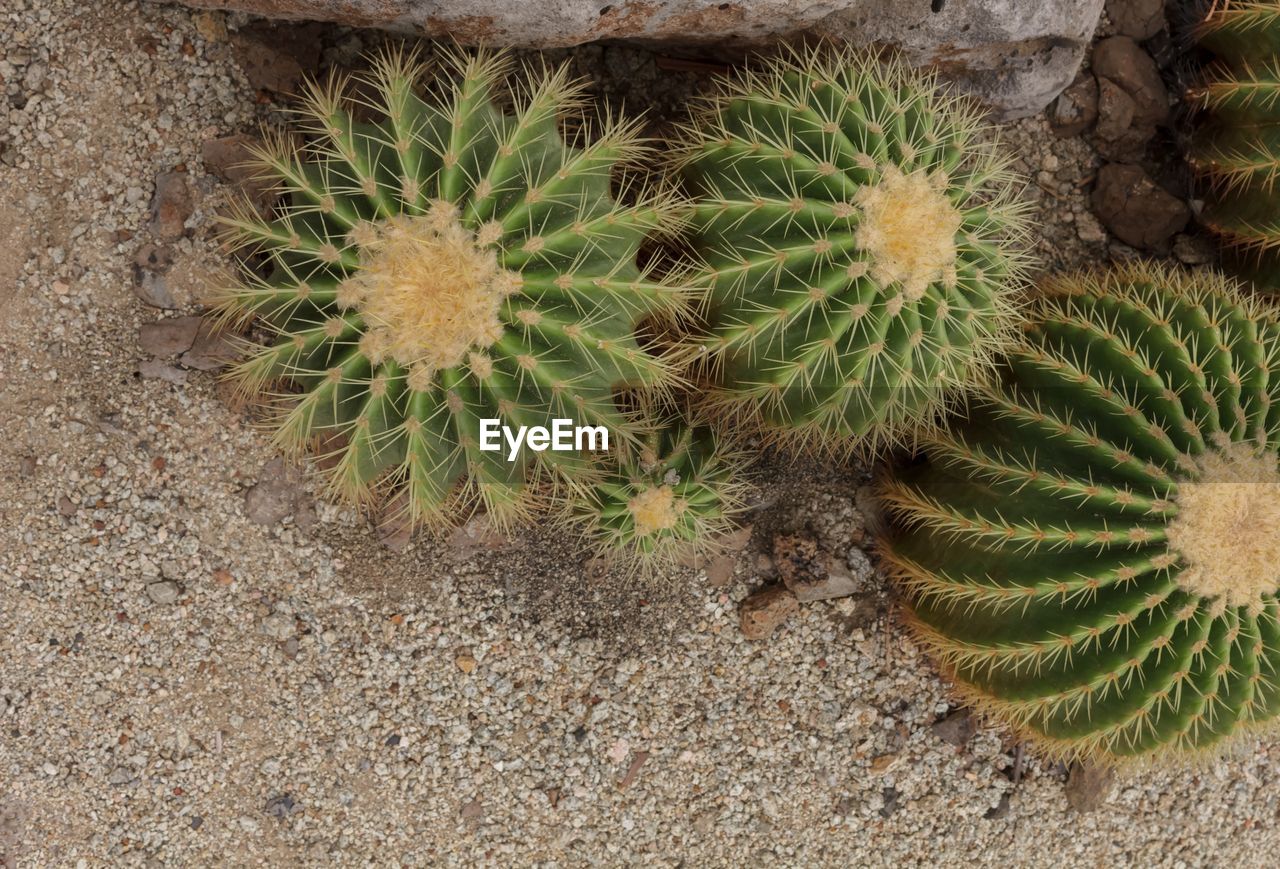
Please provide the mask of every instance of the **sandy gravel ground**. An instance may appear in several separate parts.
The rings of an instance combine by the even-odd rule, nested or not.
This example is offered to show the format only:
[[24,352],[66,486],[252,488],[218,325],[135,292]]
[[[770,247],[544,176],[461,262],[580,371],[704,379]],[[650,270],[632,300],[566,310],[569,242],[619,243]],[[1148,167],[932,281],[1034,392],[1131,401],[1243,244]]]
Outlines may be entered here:
[[[1280,849],[1277,744],[1248,745],[1237,759],[1190,772],[1131,774],[1096,796],[1092,813],[1069,809],[1063,768],[1018,752],[993,732],[957,735],[934,725],[949,712],[944,688],[893,620],[891,599],[878,580],[842,602],[809,604],[766,643],[748,643],[738,631],[736,605],[771,569],[761,554],[773,528],[809,518],[837,548],[859,543],[858,468],[837,479],[778,461],[764,463],[755,538],[723,589],[691,570],[654,589],[590,574],[572,541],[530,536],[492,547],[483,535],[392,550],[378,544],[365,519],[314,499],[309,476],[277,470],[267,440],[221,399],[213,373],[150,360],[138,343],[143,323],[199,311],[194,300],[229,264],[208,237],[224,188],[200,163],[204,141],[252,128],[275,108],[249,85],[220,17],[115,0],[7,0],[0,8],[0,861],[9,866],[190,865],[1021,865],[1272,866]],[[1057,262],[1105,258],[1108,241],[1081,204],[1094,157],[1078,140],[1051,140],[1041,119],[1013,128]],[[147,238],[155,177],[182,166],[192,204],[168,279],[179,310],[161,313],[134,295],[134,255]],[[644,53],[589,49],[580,56],[620,80],[654,64]]]

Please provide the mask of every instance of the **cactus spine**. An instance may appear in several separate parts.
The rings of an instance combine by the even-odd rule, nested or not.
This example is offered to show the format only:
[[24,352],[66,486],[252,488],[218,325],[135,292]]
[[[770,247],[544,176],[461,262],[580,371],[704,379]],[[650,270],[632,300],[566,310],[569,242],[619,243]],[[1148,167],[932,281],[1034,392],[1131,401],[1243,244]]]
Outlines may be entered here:
[[903,470],[881,486],[890,521],[881,548],[908,595],[913,628],[977,708],[1061,755],[1121,760],[1178,752],[1202,753],[1280,714],[1280,403],[1280,347],[1272,317],[1223,278],[1141,266],[1100,276],[1063,278],[1049,284],[1020,341],[1010,352],[999,382],[973,400],[968,418],[927,443],[928,465]]
[[940,89],[935,77],[848,51],[823,49],[791,53],[724,83],[686,129],[678,167],[697,198],[693,237],[711,291],[703,312],[706,328],[695,353],[714,387],[712,405],[805,444],[839,450],[890,445],[934,424],[939,412],[985,375],[1017,322],[1016,294],[1025,262],[1026,218],[1006,156],[986,136],[973,105]]
[[[646,352],[636,341],[636,324],[647,318],[675,318],[687,305],[686,291],[638,266],[636,252],[649,234],[679,228],[684,209],[669,191],[637,185],[623,169],[649,152],[633,123],[606,118],[594,125],[583,114],[583,86],[559,71],[522,70],[511,86],[512,113],[498,109],[511,64],[505,55],[448,56],[431,96],[418,95],[426,69],[414,59],[393,52],[379,59],[365,82],[377,120],[362,121],[344,79],[310,87],[301,113],[306,145],[279,136],[258,154],[262,172],[275,180],[287,199],[278,216],[264,220],[246,208],[229,221],[234,241],[267,263],[266,278],[250,277],[219,299],[217,315],[241,323],[253,320],[270,338],[231,373],[244,393],[267,400],[278,446],[295,452],[322,441],[331,449],[331,489],[360,503],[382,490],[405,488],[405,503],[414,521],[440,522],[481,503],[499,523],[527,515],[544,482],[583,487],[594,474],[588,457],[547,451],[508,462],[505,453],[479,450],[479,420],[494,417],[510,425],[547,426],[557,416],[608,427],[620,441],[639,437],[639,425],[616,407],[611,392],[620,386],[664,390],[678,379],[669,360]],[[624,185],[626,205],[614,198],[613,184]],[[560,128],[578,129],[566,143]]]

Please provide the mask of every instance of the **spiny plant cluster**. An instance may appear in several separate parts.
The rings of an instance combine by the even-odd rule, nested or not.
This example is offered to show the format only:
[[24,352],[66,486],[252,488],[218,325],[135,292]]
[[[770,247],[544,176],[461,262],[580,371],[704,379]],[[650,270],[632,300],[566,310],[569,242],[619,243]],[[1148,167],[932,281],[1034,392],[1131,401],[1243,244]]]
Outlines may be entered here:
[[1192,165],[1207,182],[1206,203],[1201,220],[1227,244],[1235,269],[1261,287],[1269,290],[1280,289],[1280,199],[1277,195],[1277,183],[1280,179],[1280,3],[1275,0],[1229,0],[1215,4],[1195,32],[1200,44],[1215,54],[1216,62],[1208,68],[1203,82],[1191,91],[1191,99],[1208,115],[1196,133],[1190,155]]
[[[549,426],[555,417],[606,427],[620,441],[639,441],[645,423],[619,411],[612,394],[621,387],[664,391],[680,379],[670,359],[642,348],[636,332],[641,321],[676,319],[688,302],[689,289],[670,277],[659,279],[637,264],[638,251],[649,235],[679,229],[682,206],[669,191],[617,173],[649,153],[634,124],[609,118],[589,124],[581,86],[561,70],[526,70],[512,78],[507,56],[484,53],[447,56],[434,93],[419,96],[425,70],[404,54],[385,54],[364,81],[371,104],[357,104],[345,77],[309,88],[303,105],[301,142],[279,136],[257,155],[264,174],[275,180],[287,199],[279,214],[266,220],[247,208],[229,222],[235,242],[265,263],[266,273],[226,292],[217,305],[220,316],[241,323],[253,320],[270,337],[266,346],[253,346],[231,375],[244,393],[268,401],[277,444],[290,451],[326,444],[331,489],[357,503],[398,488],[413,521],[445,522],[480,505],[501,524],[527,516],[540,492],[586,486],[597,473],[589,455],[524,451],[516,461],[479,448],[479,420],[496,417],[510,425]],[[561,129],[572,121],[580,131],[567,144]]]
[[[631,409],[617,401],[622,392],[662,398],[687,377],[712,376],[716,406],[732,407],[823,447],[889,444],[933,423],[935,414],[990,368],[992,356],[1017,321],[1015,303],[1024,221],[1003,156],[984,140],[973,106],[941,92],[935,79],[849,52],[821,50],[788,56],[724,86],[686,130],[678,168],[698,199],[690,204],[674,192],[678,180],[643,183],[632,169],[654,155],[631,121],[587,119],[582,87],[561,70],[513,70],[505,55],[450,53],[434,75],[412,56],[388,52],[356,83],[340,76],[306,91],[296,135],[276,135],[257,155],[260,171],[284,193],[284,206],[267,218],[246,207],[229,221],[233,240],[259,270],[218,299],[218,316],[266,335],[231,372],[242,393],[265,403],[280,448],[323,453],[332,492],[361,504],[394,494],[415,523],[441,524],[480,505],[501,524],[526,519],[549,502],[565,508],[605,548],[653,564],[708,547],[738,509],[743,454],[724,447],[728,431]],[[509,426],[547,426],[557,417],[609,428],[617,448],[610,457],[523,450],[517,461],[479,448],[480,420],[497,418]],[[680,233],[693,213],[696,263],[671,251],[659,273],[641,263],[643,245]]]
[[1006,154],[993,142],[973,104],[940,88],[935,77],[867,55],[821,48],[791,53],[724,83],[683,132],[679,169],[696,197],[692,237],[711,291],[704,306],[705,334],[697,338],[697,359],[714,388],[712,404],[733,417],[761,423],[784,438],[828,450],[885,447],[934,426],[941,412],[987,375],[1015,325],[1028,219]]
[[977,709],[1062,755],[1114,760],[1201,752],[1275,719],[1280,709],[1280,350],[1274,317],[1225,279],[1205,273],[1190,275],[1145,266],[1099,275],[1053,280],[1002,368],[999,381],[973,400],[967,418],[928,440],[928,463],[901,470],[881,486],[892,519],[881,549],[909,594],[912,625]]
[[[360,504],[393,494],[415,523],[442,524],[479,506],[507,525],[553,505],[604,552],[644,571],[711,550],[742,509],[744,453],[727,446],[743,422],[818,451],[872,450],[913,441],[927,461],[896,470],[880,486],[889,513],[880,546],[908,596],[912,626],[977,708],[1061,755],[1117,759],[1209,750],[1280,713],[1280,333],[1277,318],[1224,279],[1143,267],[1049,282],[1028,314],[1021,298],[1028,221],[1005,157],[968,103],[943,91],[933,77],[853,52],[828,48],[790,53],[723,82],[673,141],[672,180],[645,184],[634,167],[657,159],[632,122],[587,116],[583,87],[561,70],[514,70],[504,54],[448,54],[436,73],[406,54],[384,54],[355,89],[341,76],[307,91],[296,136],[274,136],[256,157],[285,196],[269,218],[246,207],[228,223],[254,272],[219,298],[215,315],[264,337],[230,373],[242,393],[264,403],[280,447],[324,453],[332,491]],[[1207,221],[1264,266],[1280,235],[1271,203],[1280,76],[1276,3],[1224,3],[1200,30],[1203,43],[1224,57],[1218,75],[1198,93],[1216,122],[1197,145],[1196,162],[1215,183]],[[614,439],[609,455],[480,449],[481,418],[516,426],[605,425]]]

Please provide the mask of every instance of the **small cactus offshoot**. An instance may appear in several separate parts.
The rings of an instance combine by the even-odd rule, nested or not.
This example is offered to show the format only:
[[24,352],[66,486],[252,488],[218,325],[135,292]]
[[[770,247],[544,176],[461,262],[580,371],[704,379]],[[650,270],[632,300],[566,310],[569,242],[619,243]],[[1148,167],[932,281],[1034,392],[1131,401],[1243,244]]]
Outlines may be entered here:
[[687,559],[714,555],[724,535],[735,527],[735,517],[744,510],[743,493],[745,486],[737,475],[746,458],[725,449],[710,428],[673,418],[660,423],[636,446],[617,453],[618,462],[581,498],[575,499],[571,519],[604,557],[630,569],[649,573]]
[[1002,369],[1002,380],[971,400],[968,418],[926,443],[928,463],[902,470],[881,485],[889,522],[880,546],[909,599],[910,623],[974,707],[1056,754],[1112,761],[1208,752],[1253,729],[1274,722],[1280,710],[1280,365],[1278,335],[1271,316],[1223,277],[1139,266],[1098,276],[1065,278],[1052,282]]
[[234,241],[265,264],[266,278],[250,277],[220,298],[216,315],[242,323],[252,320],[270,337],[231,373],[244,394],[267,400],[278,446],[291,451],[325,444],[332,491],[360,503],[387,489],[404,489],[403,503],[414,521],[442,521],[481,504],[500,523],[526,515],[543,483],[582,487],[594,474],[590,455],[526,451],[515,460],[480,448],[480,419],[498,419],[508,426],[549,426],[556,417],[609,429],[616,443],[635,439],[641,429],[614,403],[615,388],[667,389],[679,378],[670,361],[639,346],[636,329],[643,320],[678,317],[688,304],[685,291],[636,264],[638,251],[648,235],[680,228],[684,208],[669,191],[638,185],[624,168],[650,153],[632,122],[584,117],[583,86],[559,71],[521,70],[507,91],[510,58],[483,52],[449,57],[431,82],[422,64],[397,52],[377,59],[359,103],[343,78],[310,88],[301,111],[303,144],[279,136],[257,154],[262,173],[276,182],[286,199],[277,217],[262,219],[246,207],[229,222]]
[[1195,135],[1190,153],[1191,164],[1207,183],[1201,222],[1220,237],[1228,249],[1227,257],[1233,268],[1263,289],[1280,289],[1280,196],[1276,196],[1280,177],[1280,3],[1275,0],[1229,0],[1215,4],[1195,31],[1200,43],[1217,57],[1206,72],[1204,82],[1191,90],[1190,99],[1207,113]]
[[696,198],[694,241],[709,289],[697,355],[713,388],[712,405],[807,445],[841,450],[891,445],[935,424],[940,412],[991,370],[995,356],[1018,323],[1018,295],[1025,264],[1026,209],[1015,197],[1021,185],[969,101],[942,90],[935,76],[859,53],[822,48],[788,54],[725,83],[685,129],[679,168]]

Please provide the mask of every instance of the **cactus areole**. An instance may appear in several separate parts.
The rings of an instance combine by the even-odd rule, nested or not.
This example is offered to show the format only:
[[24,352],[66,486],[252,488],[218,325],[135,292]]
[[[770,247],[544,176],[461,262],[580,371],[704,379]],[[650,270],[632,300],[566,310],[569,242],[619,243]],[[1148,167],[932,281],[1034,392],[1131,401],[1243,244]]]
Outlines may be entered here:
[[1244,296],[1228,280],[1204,273],[1192,276],[1144,266],[1093,277],[1059,279],[1048,286],[995,386],[984,390],[952,432],[929,439],[926,464],[900,471],[881,486],[891,519],[882,548],[908,594],[913,626],[977,708],[1062,755],[1118,760],[1210,751],[1280,715],[1280,347],[1273,312]]

